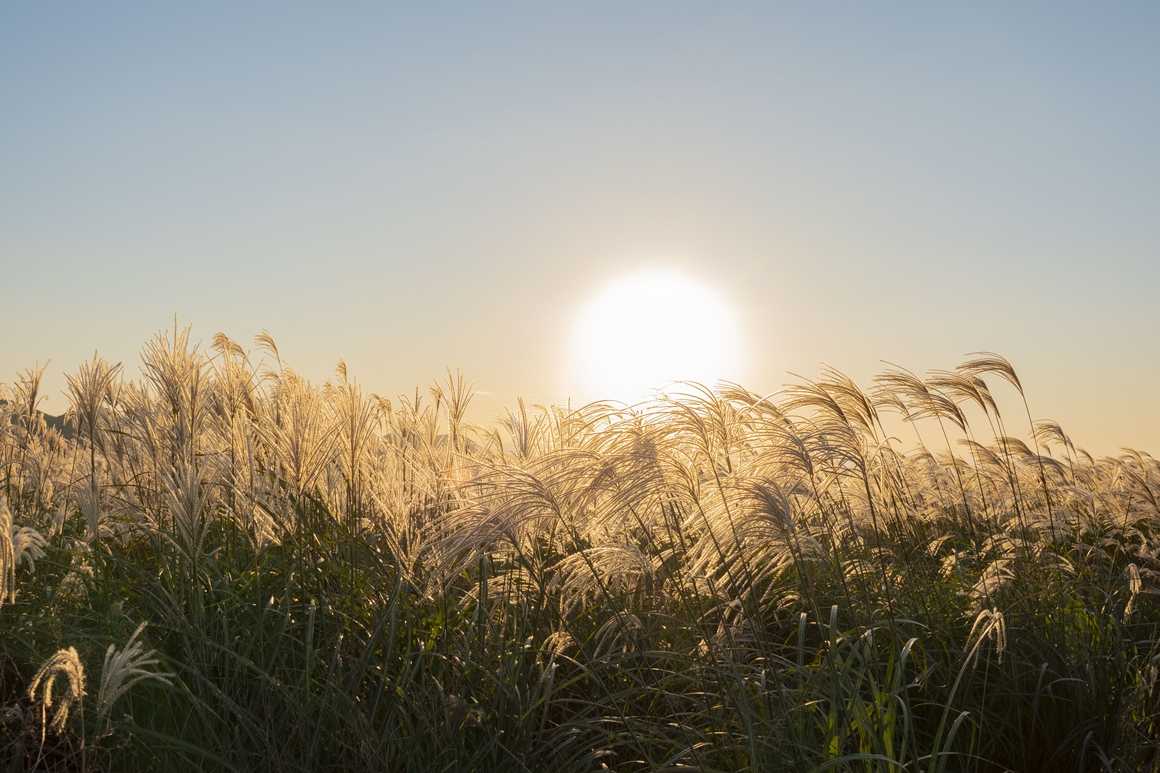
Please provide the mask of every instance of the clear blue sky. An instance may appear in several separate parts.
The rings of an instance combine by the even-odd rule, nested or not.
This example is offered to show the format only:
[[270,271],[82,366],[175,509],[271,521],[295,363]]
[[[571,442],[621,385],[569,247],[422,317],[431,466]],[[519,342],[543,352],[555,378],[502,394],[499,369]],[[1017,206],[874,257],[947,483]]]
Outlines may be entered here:
[[886,358],[916,370],[953,366],[970,350],[999,350],[1020,368],[1036,415],[1059,419],[1079,443],[1104,454],[1129,444],[1160,453],[1160,7],[1154,4],[686,3],[465,4],[247,3],[161,4],[10,2],[0,6],[0,378],[51,357],[49,411],[64,410],[63,375],[97,350],[134,368],[140,344],[179,315],[206,344],[219,329],[245,345],[267,327],[292,365],[315,380],[325,379],[341,356],[367,388],[391,396],[459,367],[483,392],[481,406],[512,403],[517,394],[550,402],[566,398],[567,327],[586,299],[619,274],[638,265],[674,264],[732,301],[744,326],[750,389],[771,392],[793,371],[813,375],[822,359],[865,382]]

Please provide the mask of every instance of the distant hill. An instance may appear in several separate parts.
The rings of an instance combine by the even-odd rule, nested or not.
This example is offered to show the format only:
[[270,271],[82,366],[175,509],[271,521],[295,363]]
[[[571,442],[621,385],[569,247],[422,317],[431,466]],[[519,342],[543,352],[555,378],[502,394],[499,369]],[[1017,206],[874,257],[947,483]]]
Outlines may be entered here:
[[[75,425],[70,421],[66,421],[66,415],[64,414],[54,416],[38,410],[37,412],[44,420],[47,426],[55,429],[59,432],[67,439],[75,439],[76,431]],[[0,399],[0,408],[4,408],[8,404],[7,400]]]

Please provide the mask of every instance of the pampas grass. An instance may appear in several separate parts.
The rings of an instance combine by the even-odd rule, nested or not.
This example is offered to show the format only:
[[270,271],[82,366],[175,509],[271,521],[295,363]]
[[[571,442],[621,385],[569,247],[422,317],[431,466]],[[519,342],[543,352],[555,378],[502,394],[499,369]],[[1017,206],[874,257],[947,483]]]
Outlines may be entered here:
[[[146,344],[138,383],[97,355],[68,380],[74,438],[66,440],[37,414],[41,368],[23,374],[0,409],[0,701],[0,733],[10,767],[256,771],[314,770],[591,771],[763,770],[940,771],[1157,770],[1160,763],[1160,614],[1154,601],[1160,568],[1160,463],[1141,451],[1094,459],[1051,420],[1035,420],[1014,366],[991,352],[924,377],[892,364],[866,390],[831,366],[775,395],[756,395],[736,384],[681,385],[645,404],[529,407],[521,401],[488,428],[467,424],[470,384],[452,371],[424,393],[390,399],[367,393],[340,362],[332,380],[312,384],[282,360],[272,336],[263,331],[252,352],[219,333],[206,351],[176,327]],[[994,383],[1014,387],[1030,436],[1013,437]],[[84,665],[103,674],[95,696],[84,692]],[[891,435],[900,423],[914,426],[905,442]]]

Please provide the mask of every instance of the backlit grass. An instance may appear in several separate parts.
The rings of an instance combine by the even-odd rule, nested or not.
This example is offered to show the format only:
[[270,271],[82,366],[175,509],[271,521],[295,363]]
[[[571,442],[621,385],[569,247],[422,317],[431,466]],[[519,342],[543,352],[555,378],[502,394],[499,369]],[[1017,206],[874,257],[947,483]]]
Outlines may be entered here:
[[[37,413],[39,372],[30,371],[8,388],[0,419],[0,740],[7,769],[346,771],[955,771],[1156,770],[1159,766],[1156,688],[1160,615],[1156,603],[1160,465],[1145,453],[1093,460],[1052,422],[1036,421],[1031,437],[1008,437],[1004,417],[1033,418],[1025,402],[999,406],[987,385],[1022,386],[1007,361],[989,354],[923,378],[892,368],[864,390],[834,370],[767,398],[728,384],[714,391],[692,385],[640,407],[518,408],[488,428],[464,423],[470,388],[456,376],[413,398],[386,400],[364,392],[342,367],[326,385],[311,385],[282,361],[265,333],[251,354],[220,334],[205,353],[178,331],[157,337],[142,350],[144,381],[132,383],[99,357],[70,377],[70,440]],[[921,426],[927,446],[888,437],[900,417]]]

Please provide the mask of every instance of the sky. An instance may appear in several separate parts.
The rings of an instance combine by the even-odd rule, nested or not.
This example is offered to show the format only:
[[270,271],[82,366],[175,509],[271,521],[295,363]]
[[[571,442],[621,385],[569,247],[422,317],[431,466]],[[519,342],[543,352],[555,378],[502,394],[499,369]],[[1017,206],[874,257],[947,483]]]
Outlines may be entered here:
[[[256,334],[269,329],[286,361],[317,383],[331,376],[340,357],[366,389],[387,396],[412,392],[458,367],[474,385],[485,418],[518,398],[547,403],[601,398],[577,378],[576,327],[600,294],[627,276],[659,272],[695,284],[730,309],[739,357],[726,375],[763,394],[830,364],[866,385],[887,360],[918,372],[956,366],[970,351],[995,350],[1013,361],[1035,417],[1057,419],[1078,444],[1105,455],[1125,445],[1160,453],[1160,302],[1160,6],[1146,3],[426,3],[36,3],[0,4],[0,382],[48,358],[46,411],[63,412],[65,377],[96,351],[135,374],[141,345],[178,318],[206,348],[219,330],[249,349]],[[660,330],[696,313],[662,307],[652,321]]]

